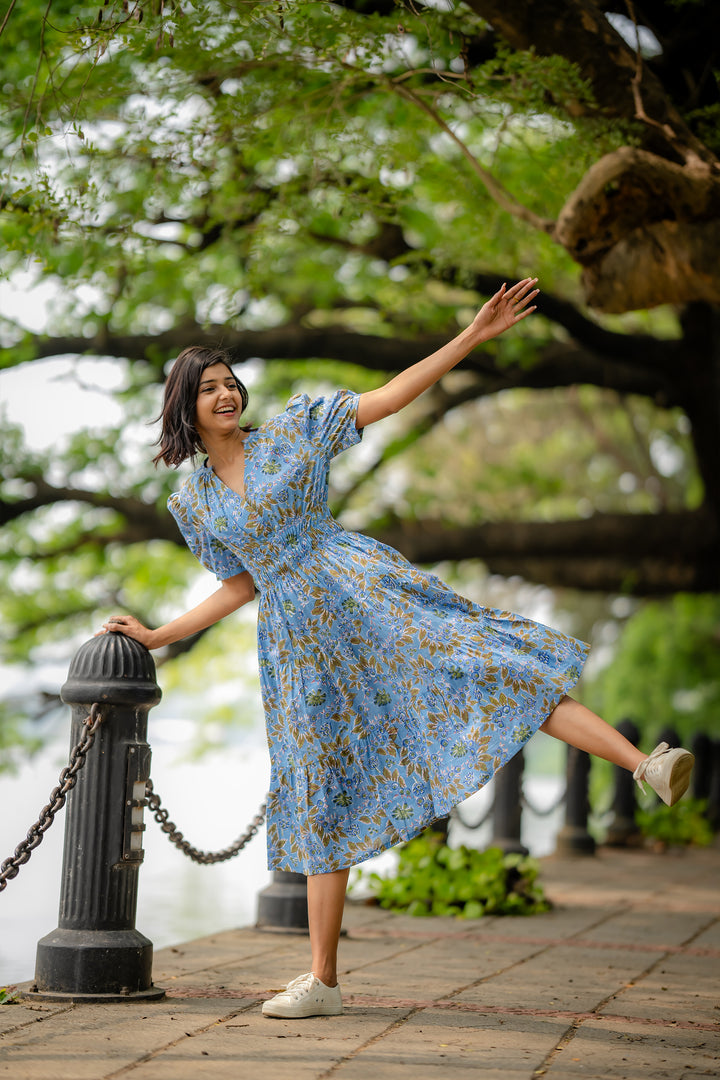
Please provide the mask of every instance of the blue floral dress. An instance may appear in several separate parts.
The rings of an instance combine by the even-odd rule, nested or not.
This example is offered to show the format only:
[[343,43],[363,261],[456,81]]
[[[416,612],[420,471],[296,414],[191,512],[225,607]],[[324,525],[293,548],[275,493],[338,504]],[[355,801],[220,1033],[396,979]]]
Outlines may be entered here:
[[243,497],[221,482],[207,463],[196,469],[168,504],[192,552],[221,579],[249,570],[260,593],[257,633],[261,684],[272,765],[267,820],[269,868],[314,874],[351,866],[411,837],[480,787],[522,747],[579,677],[589,646],[520,616],[481,607],[456,594],[436,576],[417,570],[394,549],[363,535],[344,530],[331,516],[327,504],[330,459],[362,438],[355,425],[358,394],[342,390],[314,401],[296,394],[282,412],[248,435],[245,445],[245,485]]

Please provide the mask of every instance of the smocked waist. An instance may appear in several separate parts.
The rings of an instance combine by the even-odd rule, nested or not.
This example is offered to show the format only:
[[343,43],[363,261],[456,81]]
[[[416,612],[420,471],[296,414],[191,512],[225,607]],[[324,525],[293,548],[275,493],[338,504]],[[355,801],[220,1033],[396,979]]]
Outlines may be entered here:
[[275,533],[265,541],[259,542],[248,567],[258,588],[266,591],[279,583],[284,574],[298,570],[311,554],[321,551],[340,534],[344,533],[344,529],[330,516],[308,520],[307,518],[297,525]]

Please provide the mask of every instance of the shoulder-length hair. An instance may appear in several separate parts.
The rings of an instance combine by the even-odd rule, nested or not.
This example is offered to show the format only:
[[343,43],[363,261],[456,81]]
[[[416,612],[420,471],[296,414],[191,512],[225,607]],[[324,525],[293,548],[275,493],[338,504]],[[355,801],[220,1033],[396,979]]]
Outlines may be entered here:
[[[225,364],[236,382],[240,393],[243,413],[248,403],[248,391],[233,371],[228,353],[224,349],[201,346],[191,346],[181,351],[174,363],[165,384],[163,407],[159,419],[162,423],[161,433],[156,441],[161,448],[153,460],[156,466],[161,459],[168,466],[178,467],[188,458],[205,450],[195,425],[197,396],[202,375],[206,368],[218,363]],[[250,425],[242,429],[250,431]]]

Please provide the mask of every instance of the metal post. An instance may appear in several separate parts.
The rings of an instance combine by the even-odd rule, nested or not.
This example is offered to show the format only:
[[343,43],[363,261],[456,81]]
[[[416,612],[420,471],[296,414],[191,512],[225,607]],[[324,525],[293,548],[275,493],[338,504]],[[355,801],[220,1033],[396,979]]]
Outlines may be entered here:
[[712,769],[710,785],[708,793],[708,801],[707,818],[714,830],[720,829],[720,740],[715,739],[712,743]]
[[589,814],[589,776],[591,763],[589,754],[572,746],[568,746],[566,773],[567,780],[565,806],[565,822],[558,835],[556,844],[557,852],[566,855],[591,855],[595,853],[596,846],[594,838],[590,834],[587,827]]
[[[611,809],[612,815],[605,840],[605,845],[617,847],[636,846],[641,842],[641,834],[635,822],[636,798],[636,785],[630,772],[619,766],[614,766],[614,793]],[[629,718],[618,723],[617,728],[635,747],[638,743],[640,733],[635,725]]]
[[273,882],[258,894],[258,908],[257,927],[263,929],[308,932],[307,879],[304,874],[282,871],[273,871]]
[[521,790],[524,765],[524,754],[520,749],[494,776],[493,832],[491,846],[500,848],[505,853],[528,854],[528,850],[521,842]]
[[691,792],[693,798],[703,800],[708,798],[711,790],[713,767],[713,744],[710,737],[702,733],[696,735],[693,739],[691,748],[695,758],[695,762],[691,778]]
[[146,742],[148,709],[161,699],[153,661],[147,649],[132,639],[115,633],[95,637],[78,649],[61,692],[63,700],[72,706],[71,746],[78,740],[83,722],[94,702],[102,704],[103,718],[90,754],[67,801],[63,871],[58,928],[39,941],[37,949],[35,985],[30,996],[42,999],[111,1001],[161,998],[165,993],[152,985],[152,942],[135,929],[139,869],[144,855],[142,845],[144,788],[150,773],[150,748]]

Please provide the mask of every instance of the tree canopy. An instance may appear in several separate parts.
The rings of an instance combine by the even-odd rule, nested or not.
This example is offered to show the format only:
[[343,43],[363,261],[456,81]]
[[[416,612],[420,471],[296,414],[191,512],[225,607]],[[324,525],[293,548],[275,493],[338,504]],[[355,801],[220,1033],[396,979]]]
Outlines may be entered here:
[[354,0],[346,2],[107,2],[99,8],[67,0],[9,5],[1,29],[4,111],[0,119],[2,271],[10,277],[24,270],[55,286],[52,316],[41,334],[5,310],[0,321],[3,366],[34,365],[53,357],[116,358],[126,419],[114,429],[95,422],[51,455],[28,449],[12,425],[3,427],[2,556],[6,587],[4,618],[16,654],[79,625],[101,606],[124,604],[147,618],[188,579],[189,557],[168,557],[183,543],[163,505],[174,479],[155,473],[137,451],[139,423],[155,412],[167,362],[188,343],[221,342],[254,374],[253,419],[280,405],[299,380],[366,389],[448,340],[503,281],[528,274],[541,278],[540,310],[519,329],[478,351],[423,399],[337,481],[336,508],[419,563],[480,558],[494,572],[546,583],[648,596],[719,588],[720,266],[719,92],[717,78],[720,12],[712,0],[596,4],[590,0]]

